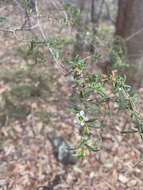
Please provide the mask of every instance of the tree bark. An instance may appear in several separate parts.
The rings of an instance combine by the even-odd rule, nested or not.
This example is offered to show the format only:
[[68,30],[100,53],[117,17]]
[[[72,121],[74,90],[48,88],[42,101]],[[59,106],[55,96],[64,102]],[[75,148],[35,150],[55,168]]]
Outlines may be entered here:
[[116,26],[116,35],[121,36],[124,40],[126,45],[127,51],[127,60],[130,65],[128,71],[125,71],[128,81],[134,84],[139,87],[143,85],[143,1],[141,0],[119,0],[119,6],[117,19]]
[[[74,54],[72,55],[80,55],[82,58],[82,54],[87,51],[87,52],[94,53],[94,39],[96,31],[96,24],[97,22],[95,16],[95,4],[96,0],[88,0],[88,3],[87,0],[79,0],[78,3],[79,8],[81,13],[80,18],[79,25],[78,23],[77,30],[76,41],[74,49]],[[93,35],[92,43],[86,44],[85,43],[85,38],[87,29],[86,29],[89,24],[90,22],[92,25],[92,33],[93,31],[92,37]]]

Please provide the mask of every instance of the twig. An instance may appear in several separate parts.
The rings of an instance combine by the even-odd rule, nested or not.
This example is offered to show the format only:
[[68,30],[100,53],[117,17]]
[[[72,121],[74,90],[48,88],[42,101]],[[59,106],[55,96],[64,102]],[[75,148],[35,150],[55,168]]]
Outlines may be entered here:
[[[37,0],[36,0],[35,5],[36,12],[37,16],[37,25],[39,28],[39,30],[42,36],[45,41],[47,40],[47,37],[45,33],[44,32],[39,19],[40,14],[39,11],[38,4]],[[49,53],[50,52],[55,62],[57,67],[60,68],[63,73],[66,74],[64,65],[60,62],[59,61],[55,56],[52,48],[51,47],[50,48],[48,44]]]
[[134,164],[133,168],[134,168],[138,165],[143,161],[143,159],[142,159],[138,161]]
[[124,134],[133,133],[138,133],[140,131],[136,130],[130,130],[126,131],[122,131],[120,132]]
[[138,35],[143,32],[143,28],[141,28],[141,29],[127,37],[125,40],[126,42],[130,40]]

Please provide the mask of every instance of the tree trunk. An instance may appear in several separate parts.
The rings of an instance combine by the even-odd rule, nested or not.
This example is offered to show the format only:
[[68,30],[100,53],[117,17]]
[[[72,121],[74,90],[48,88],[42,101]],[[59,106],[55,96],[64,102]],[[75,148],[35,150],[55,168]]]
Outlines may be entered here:
[[[96,0],[80,0],[76,2],[78,2],[78,6],[80,10],[81,16],[80,14],[80,19],[79,23],[77,27],[77,30],[76,41],[74,49],[74,55],[80,55],[82,57],[85,52],[92,53],[94,53],[95,39],[96,30],[97,20],[99,20],[99,18],[96,18],[96,9],[95,11]],[[88,27],[91,23],[92,27],[92,42],[89,42],[85,43],[86,40],[85,40],[87,29],[87,25]]]
[[85,24],[85,20],[84,16],[85,4],[86,0],[79,0],[78,3],[79,3],[80,15],[79,22],[77,26],[76,42],[74,48],[73,57],[77,57],[75,56],[79,55],[81,56],[83,52],[84,46],[84,40]]
[[139,87],[139,86],[143,85],[143,1],[139,0],[119,0],[119,7],[117,19],[116,28],[116,35],[121,36],[125,41],[126,46],[127,50],[127,60],[130,65],[129,69],[125,72],[127,76],[128,81],[133,83],[134,84]]

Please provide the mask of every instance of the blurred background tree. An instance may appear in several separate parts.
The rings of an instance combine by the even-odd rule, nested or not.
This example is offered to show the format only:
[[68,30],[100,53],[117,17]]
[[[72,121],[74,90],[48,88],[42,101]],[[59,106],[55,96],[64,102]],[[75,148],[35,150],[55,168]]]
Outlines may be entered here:
[[118,4],[119,8],[118,11],[118,15],[116,25],[116,35],[117,35],[121,36],[124,40],[127,50],[127,60],[130,65],[129,69],[126,73],[127,76],[129,81],[137,85],[137,86],[141,86],[142,85],[143,73],[143,56],[142,52],[143,48],[143,39],[142,41],[143,35],[143,10],[142,12],[143,5],[143,1],[133,0],[132,1],[128,0],[119,0]]

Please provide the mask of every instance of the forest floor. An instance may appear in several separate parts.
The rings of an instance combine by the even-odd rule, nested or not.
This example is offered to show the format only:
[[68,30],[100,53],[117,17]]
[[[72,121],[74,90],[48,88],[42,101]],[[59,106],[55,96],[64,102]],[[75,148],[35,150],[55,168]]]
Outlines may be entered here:
[[[1,32],[0,35],[0,190],[89,190],[143,190],[143,163],[142,158],[143,144],[139,134],[122,134],[121,131],[132,126],[131,121],[125,113],[118,115],[113,115],[106,119],[107,125],[102,131],[102,147],[100,151],[96,153],[92,153],[87,157],[83,159],[79,159],[75,165],[71,166],[65,166],[54,158],[53,149],[46,135],[54,129],[58,131],[64,138],[74,143],[78,142],[79,135],[73,123],[73,116],[69,111],[69,98],[71,94],[72,88],[67,76],[65,76],[58,71],[50,57],[47,58],[47,62],[42,63],[43,57],[40,64],[33,62],[33,57],[25,57],[24,51],[26,47],[23,41],[17,39],[9,32],[5,33]],[[14,8],[11,6],[3,9],[5,15],[10,15]],[[140,106],[142,111],[143,105],[143,89],[139,89],[140,97]],[[17,19],[16,13],[13,18]]]

